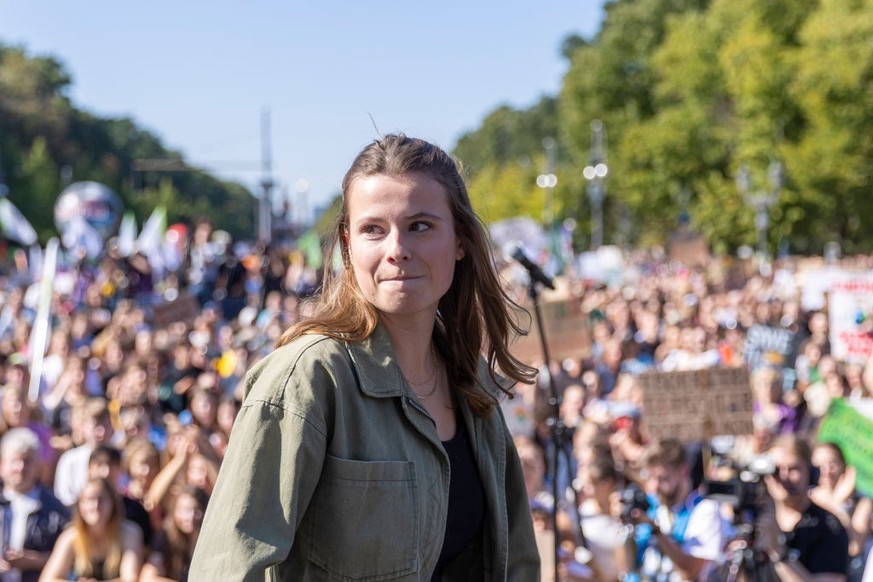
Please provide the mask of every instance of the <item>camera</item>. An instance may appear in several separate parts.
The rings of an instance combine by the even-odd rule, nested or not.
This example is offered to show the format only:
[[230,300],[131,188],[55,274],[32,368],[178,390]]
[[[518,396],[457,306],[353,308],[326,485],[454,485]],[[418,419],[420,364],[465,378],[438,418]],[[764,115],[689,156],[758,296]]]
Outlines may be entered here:
[[703,493],[704,497],[728,504],[734,509],[734,514],[738,516],[747,511],[751,511],[753,516],[757,514],[757,511],[768,494],[762,477],[775,474],[775,467],[768,456],[758,456],[742,467],[733,467],[736,474],[734,478],[723,480],[704,480]]
[[631,483],[620,492],[620,499],[621,511],[620,518],[622,522],[626,524],[632,522],[631,515],[632,511],[636,509],[641,512],[645,512],[649,510],[651,506],[647,495],[639,485],[635,483]]
[[727,552],[726,559],[709,574],[708,581],[738,580],[780,580],[769,557],[762,549],[757,548],[755,543],[758,538],[758,518],[766,513],[768,505],[772,507],[772,500],[768,493],[764,477],[775,474],[775,467],[771,459],[765,456],[757,456],[743,466],[732,463],[723,466],[731,467],[735,474],[733,478],[725,480],[704,480],[704,497],[720,502],[729,504],[733,512],[734,540],[745,542],[735,546]]

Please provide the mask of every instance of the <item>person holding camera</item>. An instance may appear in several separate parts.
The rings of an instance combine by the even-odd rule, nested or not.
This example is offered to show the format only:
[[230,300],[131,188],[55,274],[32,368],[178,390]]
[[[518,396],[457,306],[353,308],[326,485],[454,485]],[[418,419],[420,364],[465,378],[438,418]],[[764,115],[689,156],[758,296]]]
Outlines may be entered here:
[[774,511],[762,514],[759,520],[759,535],[764,551],[769,555],[779,579],[786,582],[797,581],[842,582],[846,580],[848,564],[848,535],[837,517],[814,503],[809,496],[812,464],[809,443],[794,435],[783,435],[776,440],[770,450],[770,456],[775,467],[775,474],[764,478],[767,490],[773,501]]
[[722,516],[718,502],[703,497],[699,491],[693,487],[690,467],[683,444],[678,439],[668,438],[650,445],[643,456],[643,474],[648,495],[646,503],[638,502],[624,509],[624,519],[633,525],[634,534],[628,536],[628,542],[636,546],[627,556],[635,562],[624,580],[650,580],[656,582],[668,582],[702,579],[714,563],[720,559],[727,539],[728,524]]

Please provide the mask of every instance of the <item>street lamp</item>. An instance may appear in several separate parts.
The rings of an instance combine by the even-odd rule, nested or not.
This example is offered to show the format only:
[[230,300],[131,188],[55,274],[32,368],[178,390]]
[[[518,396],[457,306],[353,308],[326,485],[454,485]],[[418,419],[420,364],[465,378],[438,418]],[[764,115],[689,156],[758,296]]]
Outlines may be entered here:
[[592,250],[597,250],[603,243],[603,203],[606,191],[604,180],[608,173],[605,144],[606,140],[606,132],[603,122],[595,119],[591,124],[592,135],[591,144],[590,164],[583,169],[583,176],[588,181],[587,192],[592,208],[592,245]]
[[751,173],[746,163],[741,167],[736,179],[737,187],[745,202],[755,210],[755,222],[757,234],[757,248],[761,261],[769,262],[769,254],[767,237],[770,223],[770,209],[777,201],[784,183],[784,170],[780,161],[775,160],[770,163],[768,170],[768,176],[770,184],[770,190],[753,190]]
[[546,165],[545,172],[537,176],[536,181],[537,186],[546,190],[543,202],[543,220],[548,224],[550,231],[554,222],[555,215],[553,190],[557,183],[557,178],[554,172],[554,158],[555,140],[550,137],[543,138],[543,145],[545,153]]

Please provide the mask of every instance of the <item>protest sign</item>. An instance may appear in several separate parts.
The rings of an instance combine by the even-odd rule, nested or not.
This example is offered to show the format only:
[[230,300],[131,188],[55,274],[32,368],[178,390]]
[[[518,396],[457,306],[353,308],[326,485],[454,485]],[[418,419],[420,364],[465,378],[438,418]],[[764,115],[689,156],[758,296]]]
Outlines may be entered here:
[[793,367],[793,364],[787,361],[792,351],[793,333],[787,329],[762,325],[753,325],[748,329],[744,353],[744,359],[751,370],[755,370],[765,365]]
[[[566,358],[582,359],[590,353],[590,342],[587,315],[582,311],[580,299],[570,299],[545,303],[540,306],[550,358],[554,361],[560,361]],[[512,354],[529,365],[538,365],[543,362],[543,351],[533,305],[524,305],[527,312],[517,311],[516,316],[521,326],[529,330],[528,335],[517,338],[510,347]]]
[[153,307],[153,321],[157,327],[162,328],[176,322],[182,322],[191,324],[201,309],[199,303],[195,297],[187,294],[182,294],[175,300],[158,304]]
[[866,361],[873,353],[873,328],[871,318],[873,314],[873,275],[866,273],[857,273],[844,272],[831,283],[828,299],[828,307],[831,354],[838,360],[858,359]]
[[733,435],[748,434],[752,432],[752,398],[748,373],[744,368],[719,368],[694,371],[666,372],[647,372],[639,376],[643,392],[643,421],[648,436],[657,439],[675,437],[684,442],[705,441],[716,435]]
[[837,444],[840,448],[848,464],[854,467],[856,471],[855,488],[866,496],[873,496],[873,420],[862,414],[845,399],[836,399],[831,402],[828,412],[822,420],[817,437],[818,442],[829,442]]

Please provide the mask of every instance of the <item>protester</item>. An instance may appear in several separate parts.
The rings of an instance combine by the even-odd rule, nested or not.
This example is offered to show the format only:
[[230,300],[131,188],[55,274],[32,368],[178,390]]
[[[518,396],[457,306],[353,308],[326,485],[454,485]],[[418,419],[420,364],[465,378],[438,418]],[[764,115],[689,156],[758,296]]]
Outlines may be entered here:
[[105,399],[98,397],[91,397],[79,404],[81,419],[82,442],[75,447],[63,453],[59,458],[55,474],[54,489],[55,495],[69,507],[75,504],[81,490],[87,479],[89,457],[94,448],[102,444],[110,442],[113,432],[108,408]]
[[200,531],[209,496],[204,490],[189,486],[179,492],[171,505],[170,512],[162,527],[154,548],[142,570],[140,582],[161,582],[172,581],[185,582],[189,579],[188,574],[192,557]]
[[636,527],[635,536],[629,536],[628,541],[636,544],[635,563],[630,571],[639,574],[639,578],[659,581],[694,580],[705,575],[722,556],[728,529],[717,502],[705,498],[692,486],[691,473],[686,450],[677,439],[665,439],[648,446],[643,463],[647,490],[650,494],[650,508],[644,512],[641,508],[634,508],[629,515]]
[[761,524],[761,530],[770,534],[762,535],[763,547],[773,562],[775,570],[780,579],[786,581],[800,580],[839,581],[845,580],[849,562],[849,540],[845,529],[837,518],[811,500],[809,490],[812,465],[810,448],[808,443],[795,435],[784,435],[775,440],[770,452],[777,474],[765,478],[767,489],[775,504],[775,510],[768,523]]
[[141,557],[143,549],[141,531],[136,525],[124,519],[124,511],[121,499],[107,479],[96,479],[86,483],[75,506],[71,525],[60,536],[39,578],[40,582],[61,582],[69,580],[117,580],[121,582],[136,582],[139,577],[142,562]]
[[509,384],[495,376],[495,368],[512,381],[531,381],[535,371],[514,358],[506,346],[515,327],[495,271],[486,234],[472,210],[467,191],[453,159],[433,144],[401,135],[387,135],[364,148],[343,179],[343,204],[336,231],[344,267],[336,277],[326,272],[323,289],[306,318],[283,335],[281,346],[255,367],[248,380],[249,391],[237,420],[191,566],[191,579],[259,579],[268,572],[277,577],[295,579],[404,577],[417,580],[537,580],[539,563],[520,464],[496,399]]
[[862,569],[866,556],[863,554],[871,533],[871,517],[873,517],[873,499],[857,491],[855,487],[856,469],[847,465],[841,448],[835,443],[824,442],[815,446],[812,453],[812,464],[818,473],[817,483],[809,492],[810,499],[815,503],[838,518],[849,536],[850,573],[853,569],[856,575]]
[[0,514],[0,531],[4,532],[2,557],[0,555],[0,579],[27,582],[36,581],[42,568],[48,559],[56,541],[69,520],[69,514],[65,506],[38,482],[42,466],[41,457],[41,444],[37,435],[28,427],[13,428],[5,434],[0,442],[0,478],[2,482],[2,495],[0,507],[6,508]]
[[616,503],[618,494],[618,477],[613,459],[606,454],[595,459],[580,472],[582,500],[578,511],[586,546],[592,555],[592,566],[598,575],[598,580],[605,582],[619,580],[621,572],[619,565],[622,523],[613,514],[612,506]]
[[148,512],[140,501],[126,494],[121,481],[123,475],[121,451],[109,445],[100,445],[93,450],[89,458],[88,473],[88,480],[106,479],[113,487],[120,497],[123,505],[124,517],[138,526],[141,531],[141,536],[144,548],[148,549],[151,545],[154,531]]
[[140,438],[129,441],[122,453],[122,470],[127,479],[126,486],[124,493],[141,503],[150,516],[150,522],[155,530],[159,528],[162,520],[162,512],[160,508],[154,501],[151,491],[151,487],[162,466],[161,456],[156,446],[146,439]]

